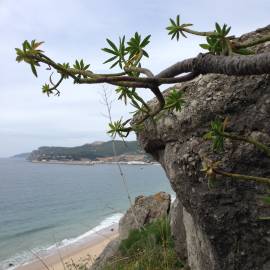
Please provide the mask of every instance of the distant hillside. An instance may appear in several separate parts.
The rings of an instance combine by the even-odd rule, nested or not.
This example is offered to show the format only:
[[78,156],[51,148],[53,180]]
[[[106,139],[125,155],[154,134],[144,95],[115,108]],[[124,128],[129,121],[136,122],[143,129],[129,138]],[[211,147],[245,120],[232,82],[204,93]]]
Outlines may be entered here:
[[20,153],[22,154],[18,154],[11,157],[12,158],[13,158],[28,159],[31,153]]
[[[114,156],[113,150],[112,141],[106,142],[96,142],[75,147],[41,147],[34,151],[29,155],[28,159],[32,161],[48,161],[53,160],[66,161],[75,160],[73,161],[86,160],[84,159],[91,160],[96,160],[100,158],[105,158]],[[149,159],[143,151],[139,147],[137,141],[129,141],[125,142],[118,140],[120,141],[115,141],[117,155],[132,155],[137,156],[135,155],[145,156],[146,159]]]

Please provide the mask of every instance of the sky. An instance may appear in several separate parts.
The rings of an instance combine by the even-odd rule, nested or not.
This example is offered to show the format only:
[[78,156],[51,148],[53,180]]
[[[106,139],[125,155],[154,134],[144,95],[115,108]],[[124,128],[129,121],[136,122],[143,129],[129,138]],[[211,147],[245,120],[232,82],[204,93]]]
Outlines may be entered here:
[[[108,120],[104,115],[107,109],[102,103],[102,96],[103,88],[110,92],[110,98],[114,101],[112,105],[112,117],[116,120],[122,117],[130,117],[131,108],[125,106],[117,100],[113,87],[105,85],[74,85],[71,80],[67,81],[60,87],[61,97],[48,97],[42,93],[41,86],[48,81],[50,74],[45,65],[38,69],[38,79],[33,76],[28,65],[22,63],[18,64],[15,60],[15,47],[20,47],[23,41],[35,39],[39,41],[46,41],[42,48],[46,54],[57,62],[67,62],[74,63],[76,59],[82,59],[91,64],[91,69],[95,72],[109,72],[109,65],[101,64],[109,57],[100,49],[106,46],[106,37],[116,42],[119,36],[125,35],[129,39],[137,30],[143,37],[151,33],[151,42],[147,49],[151,57],[143,62],[143,66],[150,69],[155,73],[178,61],[195,56],[201,51],[198,45],[205,39],[191,36],[187,39],[182,39],[178,42],[170,40],[165,29],[168,24],[170,17],[174,18],[180,13],[182,23],[194,23],[194,29],[209,31],[213,29],[215,22],[226,23],[232,26],[232,34],[237,35],[257,29],[270,23],[269,16],[270,0],[228,0],[224,1],[206,0],[172,0],[168,1],[160,0],[139,0],[133,1],[113,0],[48,0],[44,1],[30,0],[0,0],[0,31],[1,35],[0,50],[1,67],[0,90],[0,157],[10,156],[19,153],[31,151],[41,146],[74,146],[101,140],[109,140],[107,133]],[[144,98],[148,99],[152,97],[148,89],[138,91]],[[133,134],[129,139],[136,139]]]

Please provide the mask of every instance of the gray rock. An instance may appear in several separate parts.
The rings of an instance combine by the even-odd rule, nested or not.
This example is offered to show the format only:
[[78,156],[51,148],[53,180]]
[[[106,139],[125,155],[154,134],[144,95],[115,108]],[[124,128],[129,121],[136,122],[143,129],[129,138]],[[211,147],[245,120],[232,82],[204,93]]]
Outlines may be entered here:
[[90,269],[93,270],[102,270],[107,263],[109,263],[110,260],[113,260],[114,256],[117,254],[119,246],[121,241],[118,236],[118,238],[115,239],[109,242],[109,243],[102,252],[99,256],[95,261],[95,262],[91,267]]
[[159,218],[167,216],[169,212],[170,208],[171,200],[170,195],[164,192],[161,192],[151,196],[140,196],[135,199],[135,202],[131,209],[130,207],[125,215],[121,219],[119,223],[119,234],[121,239],[126,239],[130,230],[135,229],[141,228],[145,225],[150,223]]
[[199,226],[194,220],[192,216],[183,208],[183,221],[186,233],[186,242],[188,257],[188,264],[192,270],[199,270],[206,269],[210,270],[215,269],[220,269],[214,254],[214,250],[213,250],[208,238]]
[[[169,213],[171,201],[170,195],[164,192],[160,192],[156,194],[149,196],[138,196],[135,200],[134,205],[130,208],[129,208],[125,214],[121,219],[119,223],[119,237],[111,241],[106,247],[97,259],[90,269],[93,270],[102,270],[106,264],[110,263],[117,254],[119,246],[122,240],[128,237],[129,231],[133,229],[141,228],[146,225],[162,217],[166,217]],[[137,217],[135,222],[134,215]]]
[[[259,198],[267,193],[267,187],[246,181],[236,181],[226,177],[219,177],[215,188],[209,189],[207,178],[201,170],[204,157],[214,160],[222,160],[222,169],[225,171],[266,177],[270,177],[270,158],[250,144],[225,140],[225,151],[221,154],[213,153],[211,143],[203,139],[203,135],[208,131],[212,120],[217,117],[221,119],[229,117],[228,131],[247,136],[255,137],[269,144],[270,124],[270,75],[240,77],[208,74],[197,78],[189,82],[177,84],[176,89],[185,89],[185,105],[181,112],[169,113],[163,113],[155,122],[149,119],[145,121],[143,130],[138,131],[137,136],[141,146],[157,160],[161,163],[178,198],[184,208],[183,221],[178,220],[180,225],[182,221],[186,229],[186,241],[188,257],[188,261],[192,270],[256,270],[267,269],[270,258],[270,245],[268,232],[270,227],[269,221],[258,221],[259,216],[270,216],[270,209],[261,203]],[[270,33],[270,26],[246,35],[241,40],[246,40],[253,36],[258,36],[262,33]],[[260,46],[257,51],[270,51],[270,46]],[[181,215],[176,210],[171,219],[181,219]],[[179,244],[180,246],[183,237],[179,237]],[[150,107],[156,103],[150,101]],[[164,92],[165,96],[169,90]]]
[[181,202],[176,198],[176,200],[172,203],[170,213],[170,222],[172,237],[175,243],[175,250],[178,256],[182,261],[186,261],[187,257],[186,233],[186,229],[184,225],[183,218],[183,207]]

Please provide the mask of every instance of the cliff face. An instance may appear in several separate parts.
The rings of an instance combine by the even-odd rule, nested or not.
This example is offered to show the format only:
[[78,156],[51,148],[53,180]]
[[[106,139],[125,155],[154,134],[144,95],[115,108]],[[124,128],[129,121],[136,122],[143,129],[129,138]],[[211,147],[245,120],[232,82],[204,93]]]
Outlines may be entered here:
[[[257,219],[262,216],[270,216],[269,208],[261,202],[260,198],[268,192],[266,185],[259,185],[251,181],[237,181],[225,176],[218,177],[215,187],[209,188],[208,181],[202,169],[202,161],[206,157],[212,160],[221,160],[222,171],[235,172],[243,174],[270,177],[270,158],[250,144],[225,139],[225,152],[221,154],[213,153],[211,143],[203,139],[203,135],[208,131],[212,121],[218,117],[222,119],[229,117],[228,131],[238,134],[255,138],[260,141],[270,145],[270,75],[239,77],[209,74],[204,76],[200,76],[192,81],[176,85],[175,89],[184,90],[186,103],[181,112],[163,113],[157,121],[147,120],[143,130],[137,134],[141,146],[157,160],[163,167],[178,198],[171,212],[173,232],[179,256],[183,258],[187,257],[189,265],[192,270],[265,270],[270,269],[270,222]],[[270,32],[270,26],[245,35],[240,39],[245,40],[258,35],[262,32]],[[265,44],[255,49],[257,52],[270,51],[270,44]],[[150,102],[154,106],[155,100]]]

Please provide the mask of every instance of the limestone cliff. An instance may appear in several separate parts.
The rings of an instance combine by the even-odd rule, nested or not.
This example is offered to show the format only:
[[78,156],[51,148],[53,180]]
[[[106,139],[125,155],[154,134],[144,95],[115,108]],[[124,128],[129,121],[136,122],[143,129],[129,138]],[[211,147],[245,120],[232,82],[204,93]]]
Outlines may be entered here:
[[[210,142],[202,138],[209,129],[211,121],[218,117],[222,119],[229,117],[228,131],[247,136],[251,136],[269,145],[270,141],[270,75],[240,77],[208,74],[198,77],[192,81],[176,85],[175,88],[184,91],[186,104],[180,112],[164,113],[155,121],[149,119],[145,122],[144,127],[137,135],[139,141],[144,150],[151,154],[157,161],[161,163],[177,196],[177,200],[171,214],[173,231],[179,256],[183,258],[187,257],[188,263],[192,270],[270,270],[270,221],[257,220],[261,216],[270,216],[269,207],[263,205],[260,199],[267,191],[267,186],[245,181],[235,181],[228,177],[218,177],[217,185],[210,189],[205,173],[201,171],[203,158],[207,156],[210,159],[222,161],[222,169],[225,171],[266,177],[270,177],[270,159],[263,153],[250,144],[226,140],[224,153],[220,154],[214,153]],[[270,32],[270,26],[242,36],[242,41],[264,32]],[[270,43],[256,47],[256,52],[270,51]],[[156,101],[154,100],[149,103],[155,106]]]

